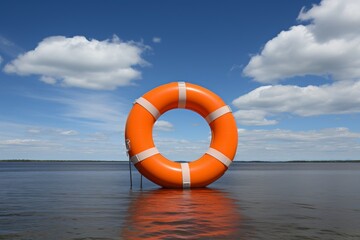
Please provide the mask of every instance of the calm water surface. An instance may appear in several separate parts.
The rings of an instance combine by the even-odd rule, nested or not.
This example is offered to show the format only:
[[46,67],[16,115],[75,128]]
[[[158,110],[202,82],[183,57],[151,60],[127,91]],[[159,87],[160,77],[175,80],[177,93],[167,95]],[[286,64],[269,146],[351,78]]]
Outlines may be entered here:
[[24,163],[0,162],[0,239],[162,239],[360,239],[360,163],[271,163],[266,164],[252,163],[234,163],[222,178],[205,189],[191,190],[170,190],[160,189],[145,179],[140,190],[140,178],[136,171],[133,172],[134,188],[129,190],[129,175],[127,163],[101,162],[30,162]]

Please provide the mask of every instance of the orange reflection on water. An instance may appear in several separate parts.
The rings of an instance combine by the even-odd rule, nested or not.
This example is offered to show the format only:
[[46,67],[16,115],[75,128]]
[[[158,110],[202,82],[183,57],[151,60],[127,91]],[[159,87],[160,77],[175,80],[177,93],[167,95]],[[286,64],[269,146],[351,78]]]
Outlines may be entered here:
[[124,239],[234,239],[238,239],[240,235],[240,228],[241,218],[235,200],[227,196],[227,193],[218,190],[208,189],[182,190],[160,189],[146,192],[141,192],[135,197],[128,210],[128,215],[122,229],[121,236]]

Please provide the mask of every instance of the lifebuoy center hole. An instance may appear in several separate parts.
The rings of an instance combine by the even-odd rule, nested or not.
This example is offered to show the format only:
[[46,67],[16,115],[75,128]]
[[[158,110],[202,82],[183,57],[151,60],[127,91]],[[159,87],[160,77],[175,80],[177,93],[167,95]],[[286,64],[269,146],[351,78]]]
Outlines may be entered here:
[[156,147],[162,155],[170,160],[180,162],[190,162],[198,159],[208,150],[211,139],[211,130],[204,118],[195,112],[185,109],[175,109],[167,112],[160,116],[160,117],[155,123],[153,129],[153,139]]

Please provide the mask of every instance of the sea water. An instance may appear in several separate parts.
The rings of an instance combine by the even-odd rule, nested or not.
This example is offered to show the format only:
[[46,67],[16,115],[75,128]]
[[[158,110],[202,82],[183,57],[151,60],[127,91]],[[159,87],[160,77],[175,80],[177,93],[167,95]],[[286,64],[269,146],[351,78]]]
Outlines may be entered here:
[[145,179],[140,189],[140,176],[133,167],[133,188],[130,190],[129,167],[127,162],[0,162],[0,239],[228,239],[360,239],[360,163],[233,163],[222,178],[205,189],[185,190],[168,190],[160,188]]

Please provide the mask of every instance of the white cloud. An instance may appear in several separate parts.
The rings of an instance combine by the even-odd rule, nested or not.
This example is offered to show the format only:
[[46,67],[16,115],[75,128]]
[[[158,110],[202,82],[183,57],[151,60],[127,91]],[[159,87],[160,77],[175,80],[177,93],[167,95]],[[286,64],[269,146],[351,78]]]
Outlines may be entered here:
[[117,132],[123,131],[123,127],[125,123],[127,115],[128,107],[131,103],[127,100],[122,98],[111,92],[107,92],[103,93],[99,92],[93,93],[81,93],[77,91],[55,91],[49,96],[30,95],[29,97],[62,105],[59,112],[54,117],[61,121],[71,122],[74,124],[85,125],[96,131],[109,131],[119,133]]
[[42,82],[49,84],[56,84],[57,80],[55,78],[47,76],[41,76],[40,79]]
[[63,130],[58,132],[62,135],[64,135],[71,136],[79,134],[78,133],[78,132],[74,130]]
[[[309,160],[335,160],[358,159],[360,155],[360,133],[352,131],[343,127],[333,128],[316,130],[300,131],[296,131],[284,129],[275,129],[271,130],[259,129],[255,130],[239,129],[238,132],[239,137],[237,155],[234,159],[242,161],[252,161],[256,160],[267,161]],[[191,141],[184,139],[157,137],[155,143],[160,152],[169,159],[188,161],[194,160],[202,156],[209,147],[210,139],[205,140]]]
[[154,130],[163,131],[170,131],[174,130],[174,126],[170,122],[162,120],[159,120],[155,122],[154,126]]
[[73,121],[76,121],[82,124],[86,124],[94,129],[105,131],[110,131],[118,133],[118,132],[123,131],[123,127],[126,119],[126,115],[124,112],[124,107],[120,100],[116,97],[108,95],[98,94],[94,94],[90,96],[88,95],[83,95],[71,96],[68,98],[59,98],[54,100],[65,105],[66,109],[62,116],[66,119]]
[[[54,108],[51,112],[51,115],[47,114],[38,117],[51,118],[52,125],[24,124],[17,124],[16,121],[11,122],[11,116],[6,116],[9,120],[9,122],[0,121],[0,159],[53,159],[74,160],[78,159],[82,160],[86,159],[91,160],[127,160],[124,144],[124,127],[126,119],[126,114],[131,106],[131,102],[121,98],[114,92],[80,92],[76,90],[53,89],[48,92],[35,95],[28,95],[27,97],[35,99],[39,102],[41,101]],[[32,139],[37,141],[29,142],[20,144],[23,139]],[[20,141],[8,141],[17,139]]]
[[330,75],[336,80],[360,80],[360,32],[359,28],[360,22],[360,1],[356,0],[323,0],[320,5],[315,5],[308,11],[303,9],[300,13],[298,19],[301,21],[310,21],[309,25],[298,25],[280,33],[274,38],[266,43],[260,54],[253,56],[248,64],[244,69],[244,74],[261,83],[275,83],[283,79],[295,76],[314,75],[325,76]]
[[116,36],[109,40],[99,41],[95,39],[89,40],[82,36],[77,36],[69,38],[62,36],[54,36],[43,39],[35,49],[18,56],[19,57],[5,66],[4,71],[8,73],[15,73],[21,75],[40,75],[40,80],[46,83],[51,84],[59,83],[64,86],[85,88],[92,89],[104,89],[111,90],[121,86],[130,85],[135,80],[141,78],[141,73],[134,67],[147,65],[146,61],[142,59],[141,55],[148,47],[140,43],[130,42],[123,42]]
[[53,128],[35,127],[37,128],[29,127],[26,132],[30,134],[32,135],[30,136],[34,136],[38,137],[42,135],[50,135],[54,136],[58,135],[71,136],[78,135],[79,133],[78,131],[74,130],[59,129]]
[[159,37],[153,37],[152,41],[155,43],[161,43],[162,39]]
[[[63,160],[126,160],[125,149],[122,144],[124,135],[122,133],[96,132],[96,129],[87,129],[82,132],[75,130],[68,130],[44,126],[21,124],[0,121],[0,159],[27,159],[50,160],[54,159]],[[81,125],[71,124],[82,129]]]
[[[256,109],[252,110],[253,109],[250,109],[246,110],[239,110],[233,113],[235,118],[240,124],[245,125],[260,126],[269,125],[273,125],[279,123],[275,120],[270,120],[266,119],[266,115],[269,114],[266,110],[260,110]],[[242,109],[244,106],[241,105]]]
[[41,132],[42,131],[38,128],[31,128],[27,130],[27,132],[33,134],[37,134]]
[[0,145],[32,145],[40,142],[38,141],[40,140],[32,139],[8,139],[6,140],[2,140],[0,141]]
[[236,157],[237,160],[270,160],[274,161],[301,160],[335,160],[358,159],[360,155],[360,133],[356,132],[352,132],[346,128],[332,128],[327,129],[308,131],[295,131],[279,129],[271,130],[253,130],[239,129],[239,138],[238,153]]
[[[80,132],[74,137],[58,134],[62,131],[71,131],[44,126],[28,125],[5,122],[0,122],[0,159],[59,159],[120,160],[126,160],[125,149],[123,145],[123,135],[118,133],[110,135],[106,132],[96,132],[84,133]],[[313,160],[358,159],[360,155],[360,133],[352,131],[346,128],[331,128],[322,130],[302,131],[296,131],[280,129],[270,130],[253,130],[239,129],[239,136],[238,153],[235,160],[262,160],[266,161],[277,160]],[[156,145],[161,153],[173,160],[194,160],[203,155],[209,146],[209,140],[205,139],[196,141],[176,138],[157,138]]]
[[[360,112],[360,82],[338,82],[330,85],[312,86],[301,87],[290,85],[285,85],[263,86],[256,89],[234,100],[233,104],[242,110],[233,113],[240,123],[246,125],[266,125],[277,123],[270,120],[266,120],[265,116],[270,116],[279,113],[290,113],[301,116],[311,116],[327,114],[343,114]],[[262,121],[266,124],[255,124]],[[250,122],[252,120],[255,122]]]
[[310,85],[303,87],[291,85],[262,86],[234,100],[233,104],[240,109],[235,115],[239,123],[246,125],[267,125],[276,124],[277,121],[266,118],[281,113],[289,113],[301,116],[310,116],[326,114],[360,113],[360,37],[360,0],[346,0],[342,1],[332,0],[323,0],[319,5],[315,5],[309,10],[302,9],[298,17],[299,20],[308,24],[293,26],[289,30],[280,32],[276,37],[267,42],[261,52],[251,58],[249,63],[244,69],[244,74],[261,83],[273,84],[291,77],[309,75],[330,76],[329,80],[334,80],[333,83],[317,86]]
[[360,19],[360,15],[358,14],[360,11],[360,5],[358,0],[344,0],[340,1],[332,0],[325,0],[320,3],[320,5],[315,5],[307,11],[303,8],[300,13],[298,19],[304,21],[311,20],[315,21],[313,25],[311,25],[312,31],[317,38],[321,41],[327,41],[333,39],[346,37],[347,38],[358,37],[360,33],[359,25]]
[[207,150],[209,146],[209,141],[205,140],[190,141],[186,139],[170,138],[166,138],[156,137],[155,144],[161,154],[170,159],[174,161],[192,161],[197,159],[203,155]]

